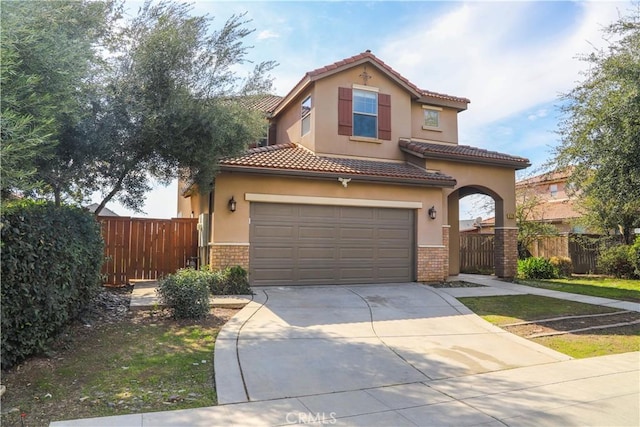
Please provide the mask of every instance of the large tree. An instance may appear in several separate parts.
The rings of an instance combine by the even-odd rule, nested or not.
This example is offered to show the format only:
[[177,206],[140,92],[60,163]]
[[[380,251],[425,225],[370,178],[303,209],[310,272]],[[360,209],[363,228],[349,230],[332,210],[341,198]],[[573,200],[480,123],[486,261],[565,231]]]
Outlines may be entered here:
[[[237,75],[238,66],[246,64],[249,47],[243,42],[253,30],[245,28],[247,23],[243,16],[233,16],[216,31],[211,30],[212,19],[206,16],[192,16],[192,6],[170,2],[154,3],[147,1],[132,19],[112,22],[92,47],[91,53],[101,53],[101,59],[74,71],[69,77],[76,89],[72,90],[81,112],[70,117],[58,114],[52,118],[54,140],[47,156],[35,155],[36,177],[47,185],[40,187],[58,201],[65,198],[79,201],[96,191],[104,196],[97,211],[114,198],[133,210],[140,211],[152,178],[164,183],[177,176],[195,182],[204,192],[211,186],[219,158],[238,153],[262,135],[266,121],[256,112],[246,110],[238,100],[241,96],[267,92],[272,85],[268,73],[276,65],[272,62],[259,63],[243,78]],[[111,3],[91,2],[82,5],[101,4],[104,8],[103,23],[121,17],[106,13],[115,9]],[[57,42],[53,37],[36,29],[36,34],[44,40],[55,56]],[[53,9],[79,3],[50,2]],[[37,70],[36,78],[46,78],[46,70]]]
[[35,2],[18,1],[3,3],[1,11],[2,36],[0,40],[1,58],[1,79],[2,105],[0,118],[2,145],[2,194],[6,196],[17,190],[24,191],[38,190],[48,192],[52,190],[40,174],[38,164],[49,162],[56,156],[55,149],[66,130],[81,121],[86,109],[86,94],[89,87],[89,77],[99,61],[97,46],[111,25],[111,20],[118,16],[118,10],[112,2],[89,2],[85,1],[61,2]]
[[556,149],[554,162],[557,167],[574,166],[571,182],[584,207],[585,219],[589,225],[607,233],[619,230],[629,244],[633,228],[640,227],[640,5],[636,9],[605,29],[608,46],[581,58],[589,65],[582,82],[563,97],[564,118],[559,127],[561,145]]

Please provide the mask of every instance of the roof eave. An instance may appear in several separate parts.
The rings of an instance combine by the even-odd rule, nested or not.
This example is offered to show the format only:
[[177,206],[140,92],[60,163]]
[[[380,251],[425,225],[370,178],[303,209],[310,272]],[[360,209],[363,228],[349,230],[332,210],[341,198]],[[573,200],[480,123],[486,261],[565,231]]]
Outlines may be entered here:
[[458,182],[454,179],[433,180],[431,179],[415,179],[362,174],[329,172],[284,169],[228,165],[221,165],[220,170],[225,172],[229,172],[283,176],[292,176],[304,178],[316,179],[337,180],[337,178],[348,178],[355,179],[359,181],[391,184],[400,185],[408,185],[426,187],[453,188]]
[[524,169],[532,165],[528,162],[503,160],[501,159],[481,158],[466,156],[462,156],[458,154],[446,153],[421,153],[404,147],[400,147],[401,151],[402,151],[420,158],[429,159],[447,160],[466,163],[485,165],[492,165],[513,168],[516,170]]
[[453,108],[459,112],[467,110],[469,101],[467,100],[463,100],[455,101],[457,100],[444,99],[439,97],[429,96],[425,94],[419,97],[418,102],[424,104],[433,105],[442,107]]

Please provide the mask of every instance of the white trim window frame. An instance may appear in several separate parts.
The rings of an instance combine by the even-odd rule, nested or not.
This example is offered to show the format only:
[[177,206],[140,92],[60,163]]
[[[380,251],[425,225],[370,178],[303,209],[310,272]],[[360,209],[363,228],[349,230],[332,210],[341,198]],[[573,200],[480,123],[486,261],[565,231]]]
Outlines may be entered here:
[[432,130],[440,129],[440,125],[442,108],[429,106],[422,106],[423,110],[423,129]]
[[360,88],[353,88],[353,128],[352,135],[357,137],[378,138],[378,93],[374,90],[367,90]]
[[309,95],[302,101],[301,106],[301,135],[303,136],[310,132],[311,124],[311,108],[312,104],[311,95]]

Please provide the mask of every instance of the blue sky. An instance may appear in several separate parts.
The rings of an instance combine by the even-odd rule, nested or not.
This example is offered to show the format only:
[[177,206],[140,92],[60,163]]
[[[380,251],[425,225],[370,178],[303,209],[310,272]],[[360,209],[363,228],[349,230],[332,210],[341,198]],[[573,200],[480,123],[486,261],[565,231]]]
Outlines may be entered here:
[[[253,61],[275,60],[280,65],[272,72],[276,94],[284,95],[298,82],[305,72],[370,49],[374,54],[422,89],[466,97],[471,100],[468,110],[459,114],[459,143],[530,158],[532,165],[524,174],[534,174],[551,156],[559,138],[555,133],[559,120],[559,94],[567,92],[579,81],[586,64],[576,58],[604,45],[601,29],[629,10],[632,2],[550,2],[417,2],[378,1],[370,2],[258,2],[196,1],[193,14],[214,16],[212,27],[217,29],[233,14],[247,13],[248,27],[256,29],[246,41],[252,47],[247,58]],[[165,188],[160,187],[148,194],[145,210],[147,217],[164,218],[176,216],[177,183]],[[470,200],[462,200],[461,216],[467,218],[489,215],[479,211]],[[107,206],[121,215],[134,215],[116,202]],[[238,68],[239,73],[248,73],[248,68]],[[131,2],[133,11],[138,3]]]

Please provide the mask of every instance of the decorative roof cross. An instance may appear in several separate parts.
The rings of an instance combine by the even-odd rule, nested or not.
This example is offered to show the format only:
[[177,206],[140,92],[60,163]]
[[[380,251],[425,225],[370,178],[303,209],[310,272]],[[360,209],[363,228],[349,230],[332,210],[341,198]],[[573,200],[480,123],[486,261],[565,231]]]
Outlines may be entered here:
[[363,80],[364,85],[366,86],[369,79],[373,78],[372,77],[368,72],[367,74],[367,68],[365,63],[363,72],[359,75]]

